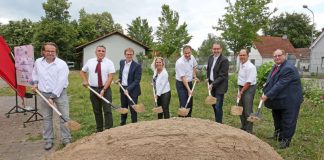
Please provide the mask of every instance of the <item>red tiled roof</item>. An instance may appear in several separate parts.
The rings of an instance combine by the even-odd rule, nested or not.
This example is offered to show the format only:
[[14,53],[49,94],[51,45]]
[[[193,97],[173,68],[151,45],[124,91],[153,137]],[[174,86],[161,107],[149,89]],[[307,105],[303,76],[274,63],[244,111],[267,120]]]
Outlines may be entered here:
[[[288,39],[283,39],[282,37],[264,36],[258,36],[259,41],[255,41],[254,44],[256,48],[259,52],[263,58],[268,58],[272,57],[273,52],[277,49],[281,49],[285,50],[286,53],[290,53],[295,54],[295,49],[294,47]],[[297,54],[296,56],[298,56]]]

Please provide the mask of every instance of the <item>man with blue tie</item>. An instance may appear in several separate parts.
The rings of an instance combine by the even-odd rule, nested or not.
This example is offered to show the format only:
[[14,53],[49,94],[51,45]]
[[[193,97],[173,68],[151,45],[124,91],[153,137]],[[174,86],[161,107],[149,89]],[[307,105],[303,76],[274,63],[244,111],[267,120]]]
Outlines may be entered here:
[[302,89],[300,77],[296,67],[291,64],[286,60],[286,56],[283,50],[278,49],[273,53],[273,57],[275,64],[272,70],[268,76],[266,83],[263,89],[264,94],[261,98],[264,102],[266,107],[272,109],[272,114],[274,122],[274,127],[275,129],[274,134],[274,138],[279,140],[279,148],[282,149],[289,147],[292,138],[295,132],[296,128],[297,120],[300,108],[300,106],[303,101]]
[[[124,93],[122,89],[120,89],[120,93],[121,107],[126,108],[130,106],[134,104],[127,98],[127,94],[132,98],[135,103],[137,103],[138,99],[138,97],[141,93],[140,84],[142,72],[141,65],[134,61],[133,59],[135,54],[133,49],[131,48],[126,48],[124,52],[125,58],[125,59],[120,61],[119,79],[118,81],[123,87],[126,91]],[[131,122],[133,123],[137,122],[137,112],[131,107],[129,107],[131,114]],[[121,114],[121,120],[120,124],[121,126],[126,124],[127,116],[127,114]]]

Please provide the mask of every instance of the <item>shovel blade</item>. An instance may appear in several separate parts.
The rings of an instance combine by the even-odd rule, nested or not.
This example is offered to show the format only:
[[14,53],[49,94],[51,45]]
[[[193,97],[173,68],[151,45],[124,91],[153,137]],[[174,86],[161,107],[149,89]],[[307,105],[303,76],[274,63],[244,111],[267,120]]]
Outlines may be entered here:
[[190,109],[182,107],[180,109],[179,107],[178,114],[178,115],[186,117],[184,116],[187,116],[190,110]]
[[71,120],[70,120],[67,122],[63,124],[71,131],[76,131],[80,130],[81,126],[78,122]]
[[157,106],[159,107],[154,107],[152,110],[153,112],[158,114],[159,113],[163,113],[163,110],[161,106]]
[[145,108],[143,104],[136,104],[132,106],[134,110],[138,113],[144,112],[145,110]]
[[231,109],[230,113],[233,115],[242,115],[243,111],[243,107],[241,106],[232,106]]
[[251,113],[249,117],[248,116],[247,121],[252,122],[256,122],[260,120],[261,120],[261,115],[257,114],[258,113],[254,114],[256,113]]
[[217,98],[212,96],[207,96],[205,100],[205,104],[208,105],[212,105],[217,103]]
[[126,108],[122,108],[120,107],[116,109],[116,112],[123,114],[127,114],[128,113],[128,109]]

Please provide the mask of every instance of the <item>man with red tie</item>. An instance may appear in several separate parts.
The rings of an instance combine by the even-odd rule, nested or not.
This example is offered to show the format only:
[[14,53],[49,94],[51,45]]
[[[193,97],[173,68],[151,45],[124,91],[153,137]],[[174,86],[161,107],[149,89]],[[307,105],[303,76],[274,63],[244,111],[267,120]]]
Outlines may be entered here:
[[[106,55],[106,49],[104,45],[100,45],[96,47],[96,58],[89,59],[80,72],[80,75],[83,81],[82,83],[85,88],[89,86],[96,91],[102,96],[111,102],[112,102],[112,94],[110,86],[112,81],[115,70],[114,65],[112,61],[105,57]],[[113,128],[113,120],[111,106],[105,102],[100,98],[92,92],[90,92],[90,99],[92,104],[93,110],[95,117],[97,129],[97,132],[101,132],[105,129]],[[88,73],[88,81],[87,77],[86,73]]]
[[264,102],[266,107],[272,109],[272,114],[274,122],[274,126],[275,130],[273,139],[274,138],[279,141],[279,148],[282,149],[289,147],[292,138],[295,132],[296,128],[297,120],[301,104],[303,100],[302,89],[300,77],[298,72],[295,66],[291,64],[286,60],[286,56],[283,50],[279,49],[273,52],[273,57],[275,64],[270,74],[268,75],[266,83],[263,89],[264,94],[261,98]]

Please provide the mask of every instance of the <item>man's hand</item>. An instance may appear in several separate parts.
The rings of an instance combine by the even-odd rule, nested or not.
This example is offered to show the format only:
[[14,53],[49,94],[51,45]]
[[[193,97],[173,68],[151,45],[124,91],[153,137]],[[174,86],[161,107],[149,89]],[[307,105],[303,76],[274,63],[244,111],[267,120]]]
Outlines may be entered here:
[[86,89],[89,85],[88,81],[83,81],[82,84]]
[[209,89],[211,92],[213,85],[211,83],[208,87],[208,91]]
[[198,83],[201,81],[196,77],[195,76],[193,80],[197,82]]
[[100,96],[103,97],[104,97],[105,90],[103,88],[100,92]]
[[262,95],[261,98],[264,103],[268,98],[266,95]]
[[126,89],[124,93],[124,94],[129,96],[128,90]]
[[116,79],[118,80],[114,81],[115,84],[119,84],[120,83],[120,79]]
[[50,104],[54,105],[54,102],[52,98],[49,98],[48,100]]
[[193,91],[191,90],[188,91],[188,96],[193,96]]

